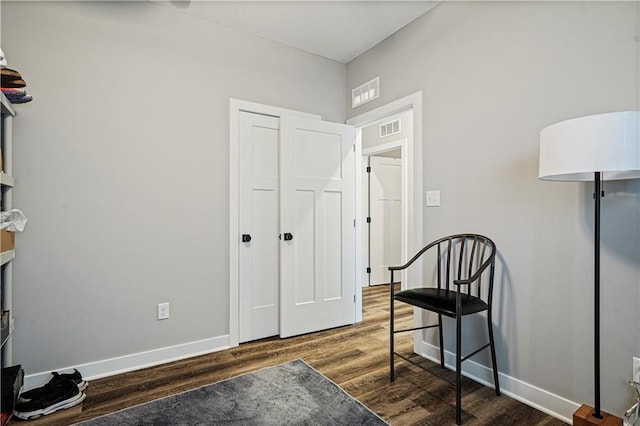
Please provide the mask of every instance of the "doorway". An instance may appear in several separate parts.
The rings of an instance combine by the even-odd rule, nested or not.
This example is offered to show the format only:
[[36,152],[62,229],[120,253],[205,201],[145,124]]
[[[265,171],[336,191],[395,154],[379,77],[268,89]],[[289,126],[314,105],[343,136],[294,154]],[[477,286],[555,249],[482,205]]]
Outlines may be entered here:
[[[403,264],[412,255],[422,248],[424,238],[423,211],[423,109],[422,92],[417,92],[352,118],[346,122],[356,127],[356,155],[361,159],[375,151],[368,151],[371,147],[363,143],[363,133],[365,128],[374,124],[380,125],[392,121],[393,117],[411,111],[413,119],[408,126],[411,130],[412,138],[402,136],[401,150],[402,172],[404,179],[403,197],[405,209],[401,216],[405,223],[402,227],[401,259]],[[365,172],[367,165],[365,161],[355,163],[359,169],[356,173],[356,195],[359,199],[356,203],[357,212],[356,241],[356,267],[359,272],[360,287],[366,286],[366,258],[365,241],[366,223],[365,204],[363,194]],[[411,268],[400,276],[402,289],[410,288],[413,284],[422,282],[423,273],[422,268]],[[394,143],[385,141],[379,143],[376,149],[381,150],[388,149],[389,151],[397,148]],[[413,339],[416,353],[422,353],[421,339]],[[359,310],[362,311],[362,292],[359,291]],[[394,138],[388,138],[392,140],[398,141]]]
[[[376,285],[388,284],[390,279],[388,267],[405,264],[409,252],[410,208],[414,204],[410,190],[413,186],[413,176],[408,173],[414,160],[412,155],[414,124],[414,108],[410,107],[381,117],[359,128],[359,142],[361,146],[362,164],[362,183],[360,188],[362,199],[362,222],[363,228],[361,244],[363,257],[362,280],[362,287]],[[402,274],[396,278],[401,282],[405,281],[406,276]]]
[[405,221],[401,220],[406,209],[406,198],[403,194],[406,181],[403,177],[402,146],[406,144],[406,140],[397,141],[398,146],[388,151],[363,151],[363,161],[366,163],[363,190],[365,221],[364,239],[365,271],[363,286],[370,286],[388,284],[389,278],[388,267],[403,264],[402,251]]

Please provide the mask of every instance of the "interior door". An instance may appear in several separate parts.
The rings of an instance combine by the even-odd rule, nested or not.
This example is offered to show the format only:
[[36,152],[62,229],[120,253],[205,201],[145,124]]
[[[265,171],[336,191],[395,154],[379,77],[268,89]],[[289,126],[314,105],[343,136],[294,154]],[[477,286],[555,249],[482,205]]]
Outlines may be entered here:
[[370,215],[371,219],[370,228],[370,265],[371,269],[370,286],[389,283],[389,276],[388,266],[401,265],[401,207],[402,203],[401,178],[402,163],[401,159],[383,157],[379,156],[370,156],[370,163],[371,170],[370,177]]
[[279,213],[279,118],[251,113],[241,112],[239,116],[239,152],[240,156],[239,173],[239,225],[240,229],[239,272],[239,342],[245,342],[279,334],[279,262],[278,257],[279,245],[278,241]]
[[280,122],[280,165],[281,193],[280,228],[283,238],[280,244],[280,337],[286,337],[355,323],[355,197],[354,128],[346,125],[284,116]]

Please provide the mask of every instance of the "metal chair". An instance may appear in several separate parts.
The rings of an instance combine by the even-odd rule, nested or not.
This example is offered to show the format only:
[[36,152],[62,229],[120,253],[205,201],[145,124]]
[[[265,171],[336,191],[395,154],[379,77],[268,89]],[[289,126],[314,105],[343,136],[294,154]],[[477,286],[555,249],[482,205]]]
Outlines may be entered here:
[[[388,267],[391,275],[390,296],[390,381],[395,381],[394,356],[399,356],[405,360],[415,364],[412,360],[394,351],[394,335],[398,333],[436,327],[439,331],[440,355],[440,364],[445,369],[442,324],[442,315],[456,319],[456,364],[455,368],[456,378],[456,424],[461,425],[461,363],[485,349],[490,347],[496,396],[500,394],[492,321],[492,299],[496,249],[494,242],[485,236],[474,234],[458,234],[439,239],[427,245],[403,266]],[[433,269],[424,269],[431,272],[437,286],[406,289],[394,294],[394,272],[405,270],[421,257],[434,261]],[[465,356],[461,356],[462,332],[462,316],[486,311],[489,342]],[[403,302],[438,314],[438,324],[400,330],[394,330],[394,301]],[[482,277],[488,275],[486,293],[482,293]],[[429,266],[423,263],[423,269]]]

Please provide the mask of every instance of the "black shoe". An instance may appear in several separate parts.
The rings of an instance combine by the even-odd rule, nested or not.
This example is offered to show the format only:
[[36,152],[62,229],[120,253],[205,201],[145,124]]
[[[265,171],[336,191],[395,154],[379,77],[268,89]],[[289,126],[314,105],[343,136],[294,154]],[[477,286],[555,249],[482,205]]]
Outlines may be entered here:
[[69,408],[79,404],[85,399],[86,395],[78,389],[78,387],[72,380],[65,380],[55,384],[51,385],[47,388],[47,392],[36,398],[26,401],[18,402],[14,409],[14,415],[19,418],[25,420],[33,419],[50,414],[64,408]]
[[56,385],[62,382],[71,381],[75,383],[80,391],[83,391],[87,388],[88,384],[82,377],[78,371],[74,369],[74,373],[61,374],[56,372],[52,372],[53,376],[48,383],[41,387],[29,390],[20,394],[18,398],[21,401],[29,401],[33,399],[37,399],[42,396],[48,393],[48,388]]

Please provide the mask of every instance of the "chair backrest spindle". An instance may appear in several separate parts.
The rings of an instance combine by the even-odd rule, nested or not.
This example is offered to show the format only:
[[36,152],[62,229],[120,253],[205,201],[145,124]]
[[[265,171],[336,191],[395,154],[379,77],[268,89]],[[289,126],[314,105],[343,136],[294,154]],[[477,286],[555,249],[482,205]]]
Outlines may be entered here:
[[446,290],[450,290],[450,280],[451,256],[452,244],[452,240],[451,236],[448,240],[447,252],[446,261]]
[[438,289],[442,289],[441,280],[441,246],[439,242],[437,244],[437,283]]
[[476,253],[477,242],[477,237],[474,237],[472,246],[469,259],[468,273],[467,278],[473,275],[473,267],[474,257]]
[[457,278],[458,280],[462,279],[463,261],[465,244],[466,240],[466,237],[464,237],[460,240],[460,244],[459,252],[458,257],[459,255],[458,264]]
[[[481,265],[484,263],[484,258],[487,246],[488,245],[486,241],[483,241],[482,248],[478,264]],[[482,281],[482,275],[480,275],[477,282],[477,297],[480,297],[481,293]]]
[[[474,236],[469,258],[469,264],[466,278],[472,277],[474,272],[473,268],[473,265],[474,259],[476,255],[476,249],[478,241],[477,236]],[[472,291],[471,286],[468,286],[467,291],[467,295],[471,295]]]

